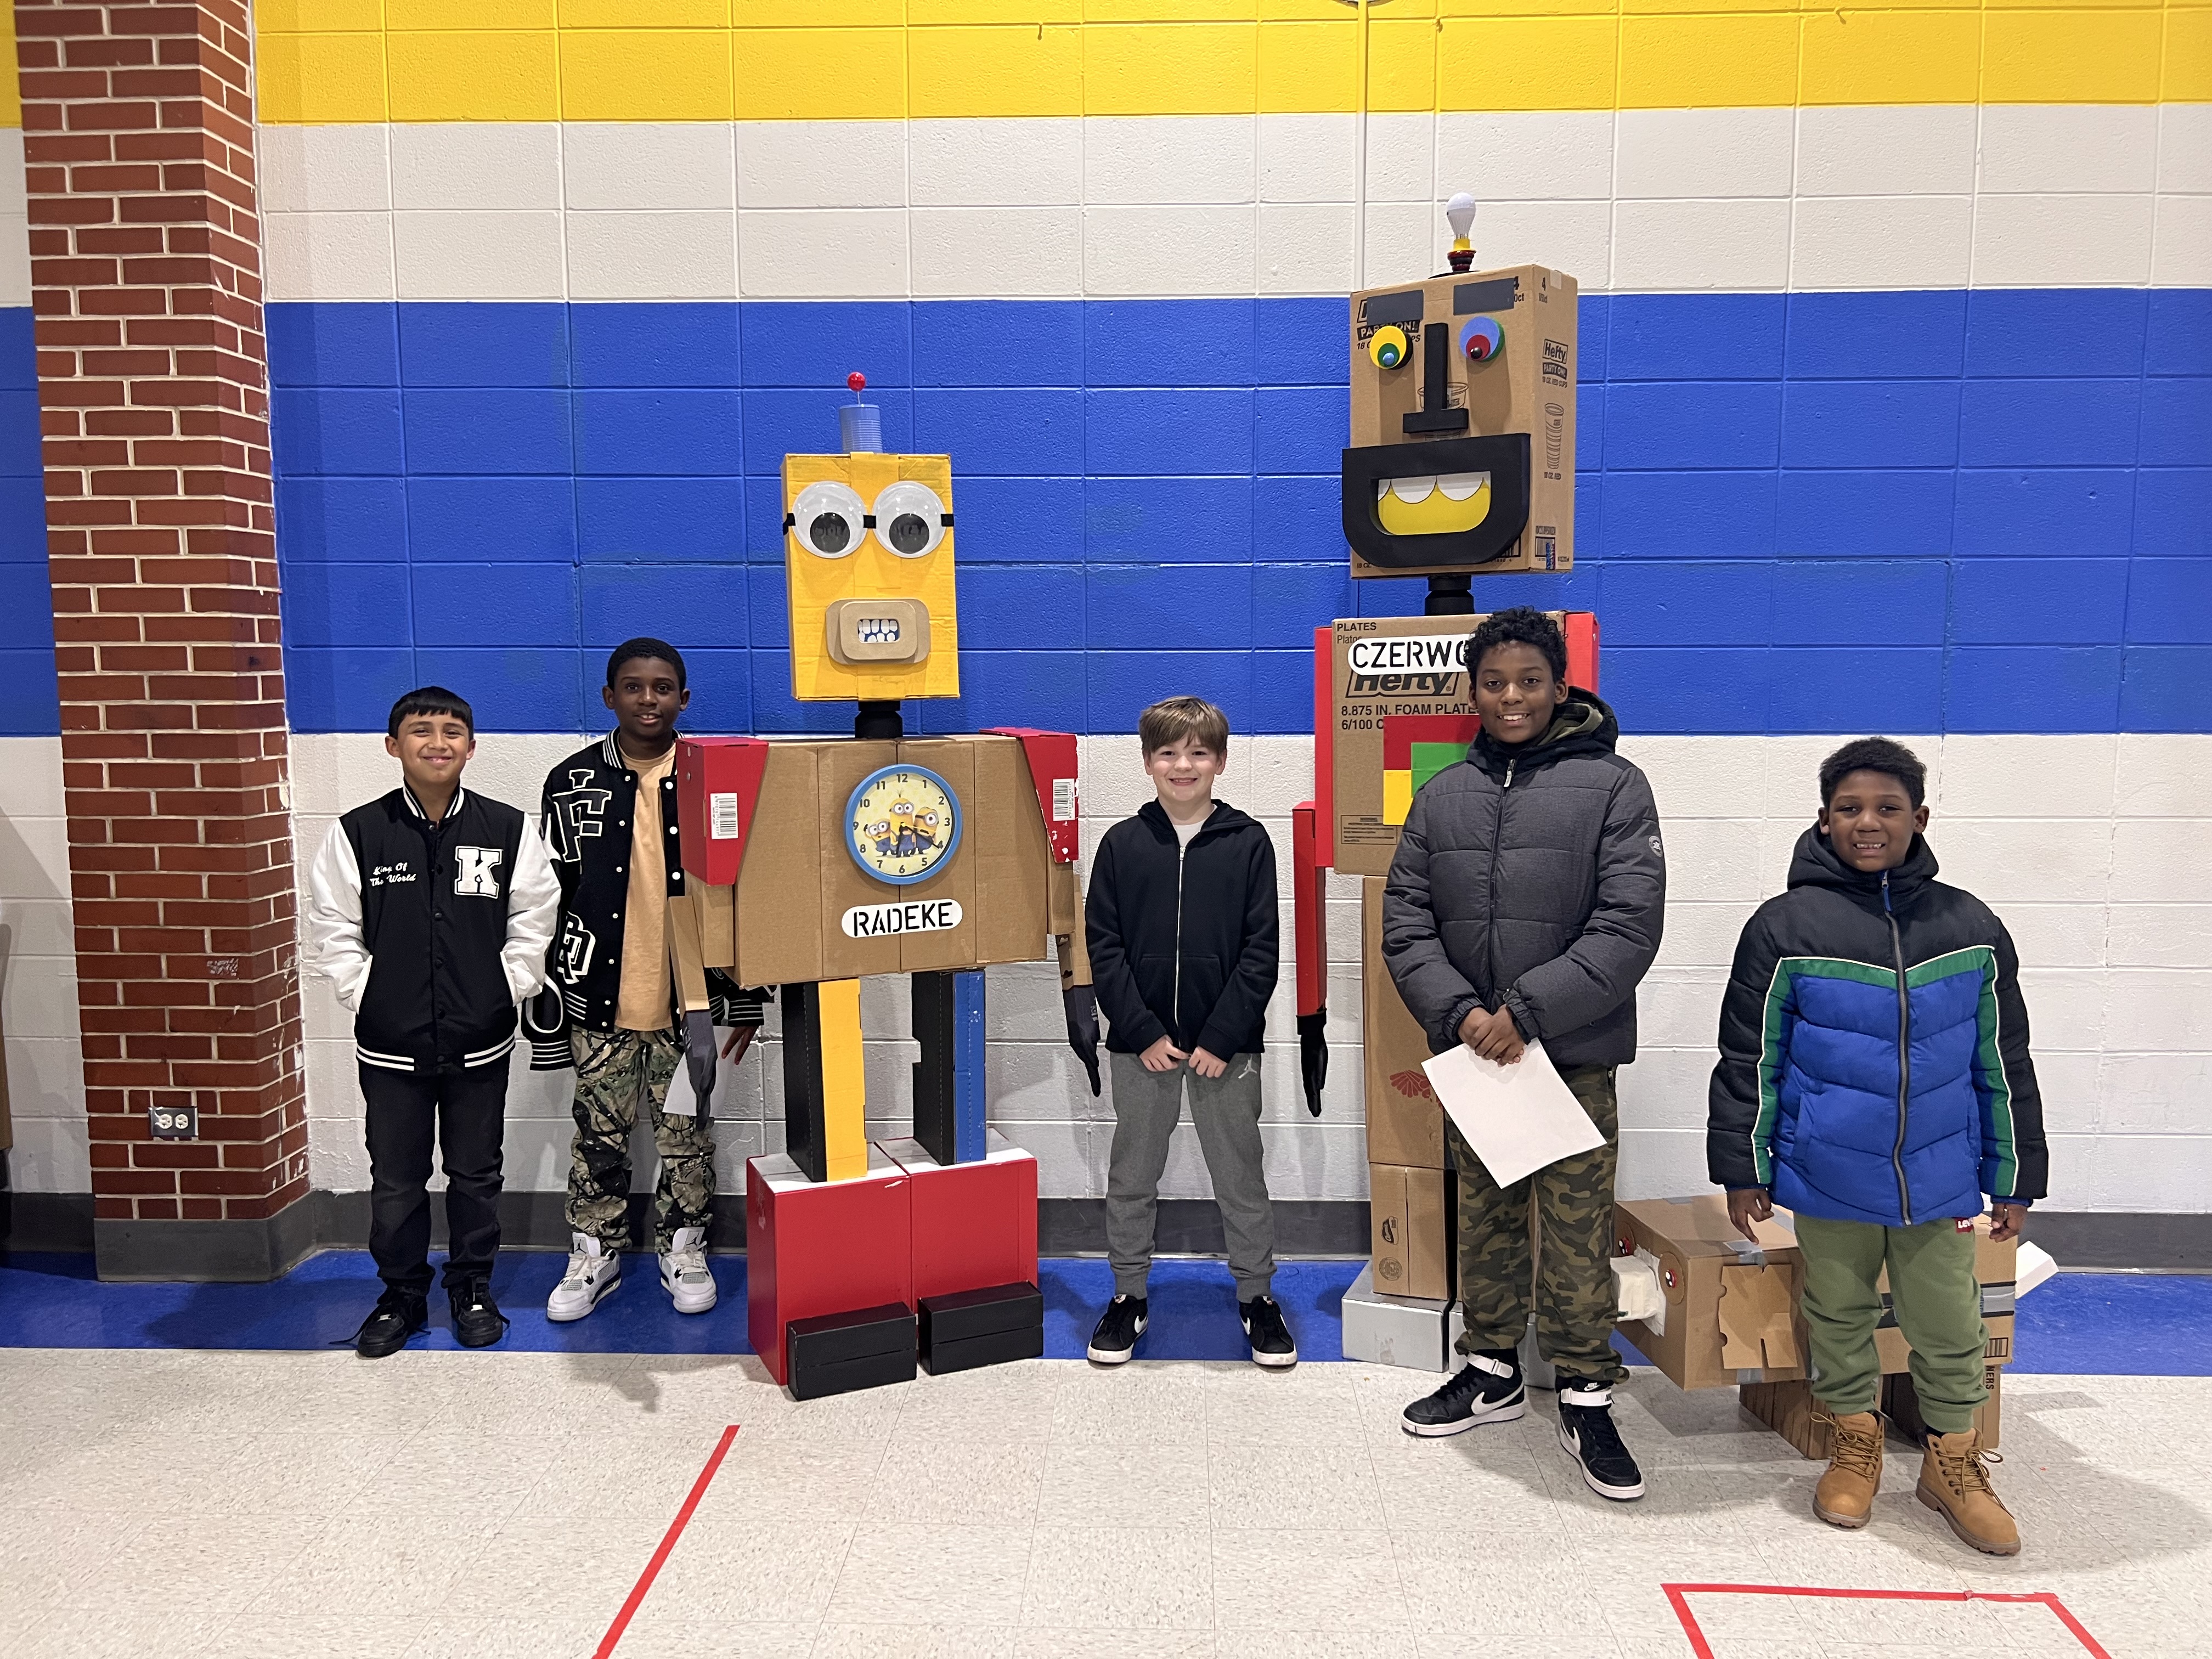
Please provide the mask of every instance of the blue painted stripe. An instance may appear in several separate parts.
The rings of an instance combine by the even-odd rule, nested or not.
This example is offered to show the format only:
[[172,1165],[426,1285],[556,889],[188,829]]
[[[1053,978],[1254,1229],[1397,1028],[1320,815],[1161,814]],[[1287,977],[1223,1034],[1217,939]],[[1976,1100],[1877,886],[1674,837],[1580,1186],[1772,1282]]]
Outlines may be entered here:
[[987,1154],[986,1061],[986,974],[977,969],[954,975],[952,1029],[954,1101],[954,1154],[957,1163],[981,1161]]

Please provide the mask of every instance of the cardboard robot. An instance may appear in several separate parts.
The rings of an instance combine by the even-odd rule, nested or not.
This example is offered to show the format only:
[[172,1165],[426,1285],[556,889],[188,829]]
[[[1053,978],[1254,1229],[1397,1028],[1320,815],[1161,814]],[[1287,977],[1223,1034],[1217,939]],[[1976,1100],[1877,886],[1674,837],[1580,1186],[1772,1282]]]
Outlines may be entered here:
[[[1380,960],[1380,893],[1414,793],[1433,774],[1462,757],[1478,732],[1465,647],[1480,621],[1472,581],[1498,573],[1565,570],[1572,567],[1578,284],[1572,276],[1536,264],[1474,271],[1474,198],[1461,194],[1445,210],[1455,239],[1446,273],[1353,293],[1349,302],[1350,443],[1342,452],[1340,509],[1353,578],[1425,578],[1421,617],[1344,618],[1315,630],[1315,799],[1293,809],[1293,933],[1302,1074],[1310,1109],[1318,1114],[1328,1073],[1326,879],[1329,870],[1363,878],[1363,1043],[1374,1238],[1371,1264],[1345,1297],[1346,1356],[1449,1370],[1455,1267],[1442,1115],[1420,1069],[1428,1045]],[[1598,627],[1589,613],[1555,613],[1568,637],[1570,682],[1596,690]]]
[[[952,483],[949,458],[882,453],[878,411],[858,401],[842,409],[843,452],[785,457],[782,476],[792,683],[799,700],[857,704],[852,738],[688,738],[678,750],[678,802],[691,894],[676,927],[686,1006],[704,1006],[706,968],[781,987],[787,1152],[748,1161],[747,1198],[750,1338],[770,1372],[803,1398],[912,1376],[917,1357],[936,1371],[1042,1352],[1042,1306],[1036,1279],[1036,1162],[985,1124],[985,968],[1058,953],[1070,1042],[1096,1079],[1097,1031],[1078,893],[1075,737],[1018,727],[953,736],[907,736],[902,702],[960,693]],[[905,975],[921,1060],[913,1066],[911,1137],[870,1140],[870,1100],[859,1016],[862,976]]]

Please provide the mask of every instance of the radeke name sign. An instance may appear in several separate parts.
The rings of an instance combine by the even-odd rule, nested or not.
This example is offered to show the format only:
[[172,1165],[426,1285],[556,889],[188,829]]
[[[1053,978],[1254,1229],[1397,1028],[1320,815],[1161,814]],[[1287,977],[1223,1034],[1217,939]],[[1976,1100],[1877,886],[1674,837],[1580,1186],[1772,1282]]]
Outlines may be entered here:
[[907,933],[945,931],[958,927],[963,918],[963,908],[957,900],[939,899],[856,907],[845,911],[841,925],[846,936],[857,939],[881,938]]

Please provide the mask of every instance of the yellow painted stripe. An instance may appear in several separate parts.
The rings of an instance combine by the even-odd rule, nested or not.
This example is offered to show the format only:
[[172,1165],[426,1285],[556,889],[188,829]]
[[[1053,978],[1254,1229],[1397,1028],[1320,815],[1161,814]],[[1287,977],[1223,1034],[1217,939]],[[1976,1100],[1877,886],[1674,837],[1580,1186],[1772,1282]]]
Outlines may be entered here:
[[[266,0],[260,9],[260,114],[269,123],[490,120],[696,120],[1345,112],[1357,108],[1356,23],[1334,0]],[[1962,102],[2128,103],[2203,98],[2212,78],[2212,7],[2174,4],[1791,6],[1740,0],[1398,0],[1370,21],[1369,107],[1379,111],[1570,110]]]
[[832,1181],[857,1178],[867,1173],[868,1149],[865,1135],[866,1090],[860,1007],[860,982],[857,980],[824,981],[818,986],[826,1178]]
[[18,63],[12,6],[8,10],[4,21],[0,21],[0,127],[18,128],[21,127],[21,108],[18,74]]

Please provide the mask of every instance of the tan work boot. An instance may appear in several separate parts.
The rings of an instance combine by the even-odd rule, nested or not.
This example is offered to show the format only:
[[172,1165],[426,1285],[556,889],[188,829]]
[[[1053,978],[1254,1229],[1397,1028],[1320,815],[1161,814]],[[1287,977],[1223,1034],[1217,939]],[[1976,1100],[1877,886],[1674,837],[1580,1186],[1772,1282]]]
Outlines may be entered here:
[[1997,1454],[1982,1449],[1978,1430],[1954,1433],[1929,1436],[1917,1492],[1921,1502],[1942,1516],[1956,1536],[1983,1553],[2006,1557],[2020,1553],[2021,1541],[2016,1522],[1994,1494],[1985,1465],[2002,1461]]
[[1832,1462],[1816,1486],[1813,1507],[1818,1518],[1839,1528],[1856,1530],[1867,1525],[1880,1485],[1883,1468],[1883,1420],[1878,1413],[1869,1412],[1840,1415],[1821,1414],[1831,1428]]

